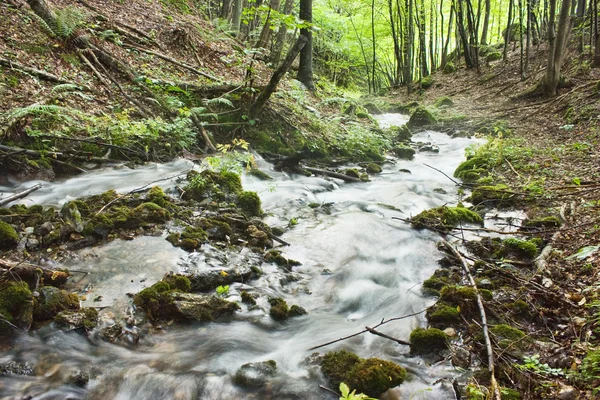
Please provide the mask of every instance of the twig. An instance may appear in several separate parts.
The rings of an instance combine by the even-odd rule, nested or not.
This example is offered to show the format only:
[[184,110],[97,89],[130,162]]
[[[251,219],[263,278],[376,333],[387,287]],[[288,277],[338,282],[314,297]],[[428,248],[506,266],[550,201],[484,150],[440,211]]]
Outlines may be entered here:
[[457,249],[445,240],[442,240],[442,244],[449,251],[460,261],[464,271],[477,295],[477,302],[480,313],[481,322],[488,358],[488,370],[491,376],[491,387],[493,394],[493,398],[496,400],[501,400],[499,388],[494,375],[494,355],[488,331],[487,319],[485,310],[481,296],[474,279],[471,273],[467,262]]
[[464,184],[459,182],[452,178],[442,171],[432,166],[425,163],[422,163],[426,166],[434,170],[439,172],[449,179],[458,186],[465,186]]
[[4,199],[0,199],[0,206],[2,206],[18,199],[20,199],[39,189],[44,185],[41,184],[37,184],[29,188],[18,193],[8,197]]
[[286,246],[290,246],[290,243],[287,242],[281,239],[275,235],[271,233],[268,233],[269,238],[280,243]]
[[[312,347],[307,350],[313,350],[327,346],[359,335],[370,331],[368,329],[364,329],[364,330],[329,342]],[[410,314],[399,317],[395,317],[387,320],[383,319],[380,323],[369,329],[375,329],[390,322],[404,319],[418,315],[424,313],[426,309]]]
[[512,171],[520,178],[522,178],[521,174],[518,173],[513,166],[510,161],[506,158],[504,160],[506,161]]
[[83,88],[89,91],[89,87],[75,82],[63,79],[55,75],[30,67],[24,65],[12,60],[7,59],[0,57],[0,66],[4,66],[13,70],[20,71],[30,74],[47,81],[63,84],[73,84]]
[[368,332],[381,337],[397,342],[398,344],[405,345],[410,345],[410,343],[406,341],[400,340],[380,332],[374,329],[367,326],[365,328]]
[[319,388],[326,391],[331,393],[338,397],[340,396],[340,394],[333,390],[322,385],[319,385]]

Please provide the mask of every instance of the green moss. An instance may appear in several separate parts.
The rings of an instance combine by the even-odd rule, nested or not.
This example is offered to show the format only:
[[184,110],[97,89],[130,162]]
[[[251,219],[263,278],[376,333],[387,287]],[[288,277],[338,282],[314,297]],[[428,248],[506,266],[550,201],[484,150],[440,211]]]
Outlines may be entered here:
[[170,219],[171,215],[169,211],[156,204],[152,202],[147,202],[139,205],[133,210],[132,215],[143,223],[163,223]]
[[481,186],[474,188],[472,194],[468,199],[471,203],[476,205],[485,204],[486,206],[509,207],[514,205],[520,201],[518,200],[526,200],[521,197],[515,197],[515,195],[510,192],[509,187],[503,184],[492,186]]
[[434,306],[428,310],[427,315],[428,321],[433,324],[450,324],[455,323],[460,321],[460,314],[456,307],[452,307],[446,304],[439,303]]
[[491,328],[490,331],[493,335],[494,339],[498,342],[498,345],[502,348],[514,347],[515,348],[522,348],[528,343],[528,339],[526,334],[522,331],[516,328],[514,328],[506,324],[500,324]]
[[382,172],[382,168],[377,164],[373,163],[369,163],[368,165],[367,163],[366,170],[367,172],[373,174],[380,173]]
[[375,358],[369,358],[358,362],[352,368],[347,375],[345,382],[350,387],[359,393],[363,393],[371,397],[379,396],[386,391],[403,383],[406,376],[406,370],[398,365],[392,362]]
[[414,156],[415,152],[416,151],[409,146],[405,145],[396,145],[392,150],[397,157],[401,159],[411,160]]
[[270,298],[269,303],[271,307],[269,313],[272,318],[277,321],[282,321],[288,318],[289,309],[287,304],[283,298]]
[[417,127],[421,127],[433,124],[437,122],[436,118],[431,111],[426,108],[422,106],[418,106],[413,112],[407,124],[409,128]]
[[541,217],[530,219],[525,220],[522,226],[526,228],[535,228],[548,229],[557,228],[561,226],[561,221],[558,217],[554,216],[547,216],[545,217]]
[[79,310],[79,298],[77,294],[68,292],[51,286],[47,286],[40,289],[40,296],[34,299],[34,306],[33,315],[36,320],[46,320],[52,318],[62,311],[69,310]]
[[465,302],[472,302],[476,301],[477,297],[477,293],[475,289],[471,287],[461,286],[445,286],[441,291],[441,300],[446,302],[450,304],[459,306],[465,304]]
[[240,292],[241,298],[243,303],[251,305],[257,305],[256,300],[254,295],[246,291],[242,291]]
[[434,83],[434,81],[431,75],[430,75],[421,79],[421,86],[423,89],[427,89],[431,87]]
[[465,223],[471,223],[481,225],[483,225],[483,220],[480,215],[464,207],[460,206],[454,207],[443,206],[421,212],[421,213],[410,219],[412,225],[417,228],[428,228],[444,232],[448,232],[460,224]]
[[60,327],[69,328],[77,328],[82,327],[89,331],[97,326],[98,320],[98,311],[94,308],[85,307],[77,311],[62,311],[54,318],[54,322]]
[[247,214],[253,216],[258,216],[262,215],[261,202],[260,198],[256,192],[248,191],[244,191],[238,194],[237,202],[238,206]]
[[454,177],[461,179],[465,182],[470,183],[475,182],[479,179],[483,177],[488,175],[489,161],[487,158],[481,157],[473,157],[463,162],[458,166],[454,172]]
[[248,174],[257,178],[264,181],[273,179],[270,175],[264,172],[259,169],[255,168],[252,168],[248,173]]
[[450,107],[454,105],[454,103],[451,98],[447,96],[443,96],[435,100],[434,105],[439,108],[440,107]]
[[356,111],[355,115],[356,115],[357,118],[364,119],[369,119],[371,117],[369,113],[365,111]]
[[184,238],[186,239],[181,239],[179,243],[178,242],[178,247],[179,247],[186,251],[193,251],[201,247],[202,243],[201,241],[194,239],[188,238]]
[[15,247],[18,243],[19,237],[15,229],[9,224],[0,220],[0,250],[6,250]]
[[30,214],[42,214],[44,210],[43,211],[43,206],[39,205],[32,205],[32,206],[28,208],[27,213]]
[[[20,282],[0,283],[0,316],[8,322],[21,328],[28,329],[32,322],[33,298],[32,293],[26,282]],[[11,332],[11,327],[5,324],[0,321],[0,335],[6,334]]]
[[519,400],[522,398],[520,392],[516,390],[508,388],[502,388],[500,389],[501,395],[501,399],[504,400]]
[[420,328],[416,328],[411,332],[410,339],[410,344],[411,354],[416,355],[435,353],[447,348],[447,338],[444,332],[435,328],[424,329]]
[[530,308],[528,304],[524,301],[522,300],[516,300],[516,301],[507,305],[510,308],[516,313],[514,314],[524,315],[528,315],[529,313]]
[[456,67],[454,63],[452,62],[447,62],[445,66],[443,68],[443,73],[447,74],[452,73],[456,71]]
[[289,309],[288,315],[289,317],[293,317],[305,315],[307,314],[307,312],[303,307],[296,305],[292,305]]
[[169,200],[168,196],[164,193],[163,189],[158,186],[154,186],[149,190],[148,195],[148,200],[152,203],[156,204],[161,207],[165,207],[169,202]]
[[191,292],[191,283],[189,278],[183,275],[177,274],[172,274],[163,278],[163,282],[167,283],[171,289],[175,289],[184,292]]
[[27,206],[26,206],[22,204],[16,204],[12,206],[8,209],[11,211],[11,214],[27,214],[27,210],[28,210]]
[[336,351],[325,354],[321,363],[321,369],[323,373],[334,386],[336,386],[345,381],[347,376],[348,372],[352,370],[355,365],[359,363],[361,359],[355,354],[345,350]]
[[228,223],[219,220],[215,218],[203,218],[198,221],[198,226],[204,230],[210,239],[223,240],[223,241],[227,240],[227,237],[231,237],[233,235],[233,231],[231,227]]
[[349,168],[344,171],[344,173],[345,175],[356,178],[360,178],[360,172],[355,168]]
[[502,243],[502,255],[505,256],[513,254],[519,257],[528,259],[532,259],[536,257],[539,251],[538,247],[536,242],[522,240],[514,238],[505,239]]

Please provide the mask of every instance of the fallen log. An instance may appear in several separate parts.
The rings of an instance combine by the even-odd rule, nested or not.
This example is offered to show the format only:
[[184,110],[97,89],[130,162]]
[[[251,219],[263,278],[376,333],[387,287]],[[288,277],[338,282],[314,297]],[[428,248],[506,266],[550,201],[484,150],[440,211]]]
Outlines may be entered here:
[[70,275],[70,273],[66,270],[49,269],[41,266],[24,262],[15,262],[3,259],[0,259],[0,282],[11,280],[22,280],[33,286],[38,283],[40,278],[42,278],[45,285],[59,286],[65,283]]
[[4,206],[4,205],[14,201],[25,197],[31,193],[39,189],[44,185],[40,184],[37,184],[29,188],[24,190],[20,192],[6,198],[2,199],[0,199],[0,206]]
[[73,84],[81,87],[89,91],[89,87],[72,81],[66,80],[57,76],[41,70],[31,67],[22,64],[16,61],[7,59],[0,57],[0,65],[13,70],[25,72],[26,73],[37,77],[44,80],[61,84]]

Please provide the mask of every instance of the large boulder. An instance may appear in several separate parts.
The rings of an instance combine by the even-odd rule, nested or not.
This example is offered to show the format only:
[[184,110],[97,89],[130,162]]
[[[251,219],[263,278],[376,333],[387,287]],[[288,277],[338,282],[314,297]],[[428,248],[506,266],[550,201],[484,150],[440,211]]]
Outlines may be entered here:
[[437,122],[436,118],[431,111],[426,108],[422,106],[418,106],[412,113],[408,123],[407,124],[409,128],[423,127],[424,126],[431,125]]

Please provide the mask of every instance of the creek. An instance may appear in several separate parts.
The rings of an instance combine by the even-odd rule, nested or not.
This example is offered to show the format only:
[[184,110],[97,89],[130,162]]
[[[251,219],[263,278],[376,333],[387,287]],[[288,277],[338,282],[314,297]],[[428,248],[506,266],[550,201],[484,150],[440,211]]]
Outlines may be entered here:
[[[291,275],[268,263],[260,266],[265,272],[257,281],[231,285],[227,300],[240,302],[240,289],[260,295],[257,308],[249,309],[245,304],[232,320],[212,323],[169,326],[141,335],[140,342],[113,344],[100,340],[93,341],[75,332],[61,332],[50,326],[19,338],[15,347],[0,356],[0,363],[25,362],[34,367],[31,375],[0,376],[0,398],[63,399],[334,399],[317,385],[326,384],[316,367],[305,360],[314,352],[308,348],[360,331],[383,320],[425,310],[435,299],[422,296],[419,285],[434,272],[442,255],[435,246],[439,236],[426,230],[418,231],[393,217],[407,218],[426,209],[457,201],[457,188],[447,177],[423,164],[429,164],[449,175],[464,158],[464,149],[475,140],[449,137],[439,132],[426,131],[413,136],[413,141],[431,142],[439,147],[439,153],[418,152],[412,161],[396,160],[383,166],[383,171],[364,183],[344,183],[335,179],[299,176],[275,171],[271,165],[258,158],[259,167],[275,179],[265,182],[251,176],[243,176],[244,188],[259,193],[269,226],[294,226],[281,237],[292,246],[280,248],[284,256],[302,262]],[[104,322],[130,312],[130,294],[159,281],[166,272],[190,272],[260,262],[246,247],[236,253],[205,246],[199,253],[188,253],[172,246],[162,237],[143,236],[130,241],[118,240],[79,252],[65,267],[90,273],[77,275],[70,287],[84,297],[83,305],[101,308]],[[448,361],[431,365],[431,360],[410,356],[408,347],[368,333],[322,348],[320,352],[345,348],[363,357],[377,357],[396,362],[409,370],[406,382],[387,393],[387,399],[455,399],[451,381],[458,374]],[[183,159],[166,164],[94,171],[62,182],[47,183],[22,202],[56,206],[74,198],[113,189],[122,192],[189,170],[194,164]],[[277,370],[265,390],[247,392],[232,383],[233,376],[243,363],[276,360]],[[282,297],[290,304],[297,304],[309,311],[307,315],[278,323],[269,317],[267,297]],[[412,329],[427,325],[423,314],[381,326],[381,332],[407,341]],[[91,378],[84,388],[70,383],[69,377],[83,371]],[[381,125],[406,123],[403,115],[380,115]],[[37,182],[28,182],[21,187],[13,185],[5,190],[16,191]],[[160,182],[165,189],[173,188],[175,181]]]

